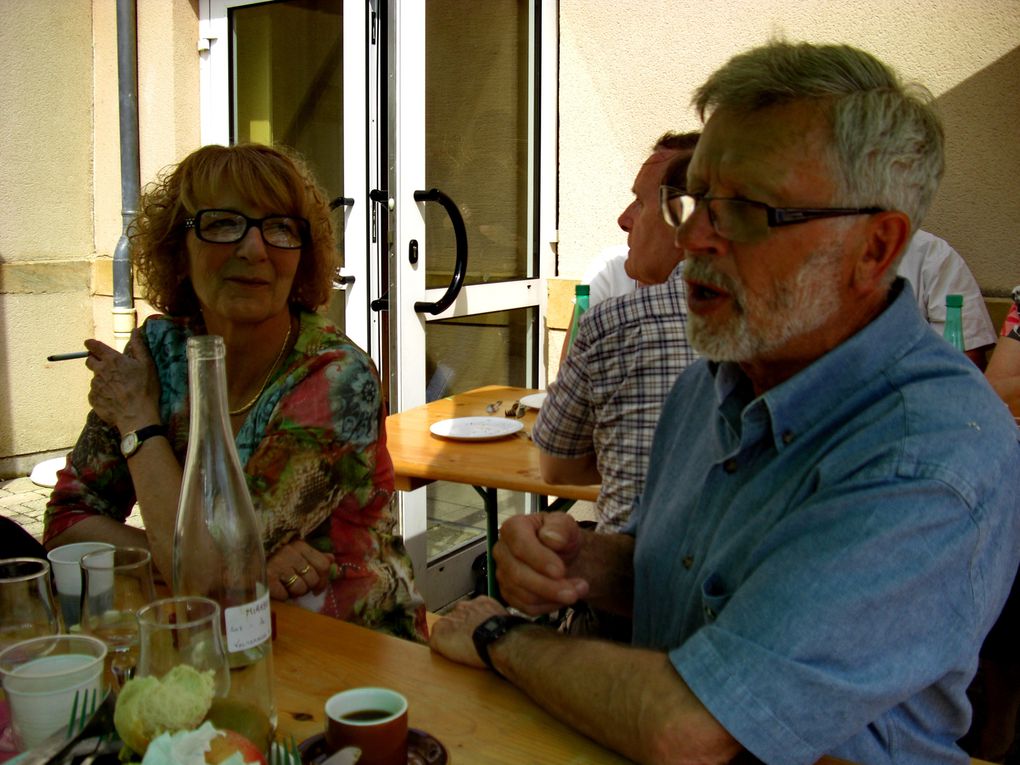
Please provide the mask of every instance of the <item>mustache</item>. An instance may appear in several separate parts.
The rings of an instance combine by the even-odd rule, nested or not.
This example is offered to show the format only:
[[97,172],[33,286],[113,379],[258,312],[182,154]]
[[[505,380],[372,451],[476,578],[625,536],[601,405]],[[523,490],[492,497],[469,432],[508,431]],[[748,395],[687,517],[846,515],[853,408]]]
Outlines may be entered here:
[[732,295],[738,293],[739,287],[735,281],[728,276],[719,272],[712,267],[707,259],[687,256],[684,268],[684,277],[710,288],[714,288]]

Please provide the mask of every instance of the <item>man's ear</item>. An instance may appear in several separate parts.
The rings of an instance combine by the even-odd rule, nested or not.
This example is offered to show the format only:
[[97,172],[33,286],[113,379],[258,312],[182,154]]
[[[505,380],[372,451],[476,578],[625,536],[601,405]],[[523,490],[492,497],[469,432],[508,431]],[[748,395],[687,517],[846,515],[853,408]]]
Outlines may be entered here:
[[888,211],[873,214],[868,218],[864,252],[857,262],[854,273],[855,286],[866,289],[873,288],[881,282],[909,241],[911,234],[910,218],[904,213],[899,211]]

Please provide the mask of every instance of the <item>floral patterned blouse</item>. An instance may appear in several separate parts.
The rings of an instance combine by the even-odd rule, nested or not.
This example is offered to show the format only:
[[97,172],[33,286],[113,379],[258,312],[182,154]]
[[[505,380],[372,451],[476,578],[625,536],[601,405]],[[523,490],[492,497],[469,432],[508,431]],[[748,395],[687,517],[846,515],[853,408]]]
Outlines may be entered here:
[[[413,583],[411,562],[396,531],[396,514],[391,504],[394,482],[392,463],[385,446],[384,412],[377,373],[369,357],[324,317],[303,311],[298,339],[274,381],[266,388],[235,438],[268,556],[297,537],[335,558],[328,588],[318,596],[308,594],[295,601],[306,608],[401,637],[424,642],[427,638],[424,602]],[[59,476],[46,511],[44,539],[48,541],[85,517],[102,514],[124,522],[137,500],[117,431],[90,411],[85,427]],[[187,319],[158,316],[147,319],[143,329],[161,384],[160,412],[175,454],[183,466],[189,425],[187,338],[203,329]]]

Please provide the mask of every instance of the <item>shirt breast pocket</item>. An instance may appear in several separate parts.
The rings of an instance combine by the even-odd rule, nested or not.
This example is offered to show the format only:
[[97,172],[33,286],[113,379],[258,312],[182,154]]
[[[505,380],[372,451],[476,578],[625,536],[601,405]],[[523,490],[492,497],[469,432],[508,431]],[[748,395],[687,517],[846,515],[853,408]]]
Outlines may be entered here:
[[723,611],[731,595],[721,575],[713,571],[703,582],[701,586],[701,596],[702,612],[705,624],[712,624]]

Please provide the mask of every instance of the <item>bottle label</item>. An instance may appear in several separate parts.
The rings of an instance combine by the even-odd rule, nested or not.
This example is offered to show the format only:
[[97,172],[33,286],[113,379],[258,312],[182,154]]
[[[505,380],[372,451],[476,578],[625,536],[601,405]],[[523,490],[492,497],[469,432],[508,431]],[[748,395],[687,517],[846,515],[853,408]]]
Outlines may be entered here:
[[227,649],[231,653],[250,649],[271,639],[270,597],[268,591],[261,597],[244,605],[225,608],[225,622]]

